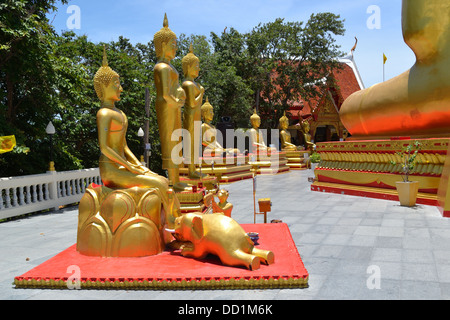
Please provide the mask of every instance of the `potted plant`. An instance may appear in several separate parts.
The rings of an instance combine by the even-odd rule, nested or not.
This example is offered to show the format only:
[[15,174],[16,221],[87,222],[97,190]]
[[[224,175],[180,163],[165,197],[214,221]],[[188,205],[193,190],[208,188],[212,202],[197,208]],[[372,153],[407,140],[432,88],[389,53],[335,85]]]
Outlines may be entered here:
[[[417,156],[420,150],[421,144],[417,141],[415,141],[414,144],[410,144],[403,148],[401,152],[397,152],[401,159],[402,174],[401,175],[403,181],[397,181],[396,186],[399,198],[400,204],[403,206],[411,207],[415,205],[419,186],[419,181],[410,181],[409,178],[411,173],[415,167],[417,163]],[[391,164],[396,165],[397,163],[391,160]]]
[[311,154],[309,159],[311,164],[311,169],[314,171],[321,160],[320,156],[317,152],[313,152],[315,153]]

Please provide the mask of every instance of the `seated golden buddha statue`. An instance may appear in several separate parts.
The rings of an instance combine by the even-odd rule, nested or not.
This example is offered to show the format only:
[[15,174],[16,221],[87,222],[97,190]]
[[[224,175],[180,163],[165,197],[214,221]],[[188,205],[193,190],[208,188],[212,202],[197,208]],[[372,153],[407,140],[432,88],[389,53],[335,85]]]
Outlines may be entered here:
[[260,153],[269,154],[272,152],[277,152],[276,148],[269,147],[265,144],[263,135],[259,128],[261,124],[261,120],[255,109],[253,114],[250,119],[252,127],[253,128],[249,130],[251,149],[253,154],[254,153],[258,154]]
[[202,105],[201,109],[201,113],[203,121],[202,128],[202,136],[203,154],[208,156],[227,155],[237,155],[241,153],[238,149],[230,148],[224,148],[217,140],[217,130],[215,126],[211,123],[214,117],[214,111],[213,107],[209,102],[208,98],[206,98],[206,102]]
[[[196,171],[196,164],[198,160],[198,150],[196,150],[196,141],[200,141],[201,131],[196,132],[197,128],[196,123],[201,124],[201,108],[203,100],[204,91],[204,87],[194,81],[198,77],[200,69],[198,57],[194,55],[192,45],[191,43],[190,52],[182,60],[182,66],[185,79],[182,86],[186,94],[186,98],[183,117],[183,128],[189,132],[188,147],[189,149],[187,153],[188,167],[188,176],[192,179],[198,179],[205,176],[207,176]],[[197,129],[201,129],[199,125]]]
[[100,175],[104,186],[89,186],[79,204],[79,220],[77,240],[77,249],[80,253],[92,256],[115,256],[125,257],[154,255],[163,251],[166,244],[172,240],[171,235],[163,230],[167,227],[173,227],[174,221],[180,214],[180,206],[177,198],[170,188],[168,180],[145,167],[140,162],[127,146],[126,137],[128,122],[126,115],[115,106],[123,90],[120,83],[119,75],[108,66],[106,52],[104,52],[103,64],[94,77],[94,87],[101,102],[101,108],[97,113],[98,140],[101,153],[99,164]]
[[438,136],[442,134],[448,135],[448,129],[450,125],[450,8],[448,1],[436,0],[402,0],[402,28],[404,40],[413,51],[417,59],[411,69],[391,79],[355,93],[346,99],[340,110],[340,116],[343,124],[353,136],[362,137],[366,136],[389,137],[403,135],[421,137]]
[[[172,182],[176,191],[182,191],[188,187],[185,183],[181,183],[179,177],[179,164],[182,158],[180,154],[174,154],[173,150],[180,144],[181,135],[179,141],[173,141],[172,136],[175,130],[181,129],[181,108],[185,102],[186,96],[185,92],[179,83],[179,75],[176,69],[169,63],[175,58],[177,47],[177,38],[174,32],[169,29],[167,17],[165,14],[163,28],[154,35],[154,40],[155,50],[158,61],[154,68],[154,81],[156,89],[156,101],[155,105],[161,143],[162,163],[162,168],[167,170],[169,178]],[[177,158],[175,163],[173,158]]]
[[280,118],[279,123],[280,129],[280,133],[281,149],[284,151],[296,151],[304,149],[300,146],[297,146],[291,143],[291,135],[289,131],[288,130],[289,124],[289,120],[286,115],[286,113],[284,113],[283,117]]
[[316,146],[312,141],[311,143],[310,125],[308,121],[306,120],[304,120],[301,122],[301,126],[305,143],[305,149],[312,151],[316,148]]

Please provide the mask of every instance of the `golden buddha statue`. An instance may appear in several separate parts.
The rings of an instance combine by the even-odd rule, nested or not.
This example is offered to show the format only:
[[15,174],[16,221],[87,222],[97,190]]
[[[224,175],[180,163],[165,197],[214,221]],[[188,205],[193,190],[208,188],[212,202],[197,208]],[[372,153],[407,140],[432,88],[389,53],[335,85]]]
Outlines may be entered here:
[[307,120],[303,120],[301,123],[301,126],[304,138],[305,144],[305,149],[312,151],[316,148],[316,146],[312,141],[311,143],[310,125],[308,121]]
[[416,62],[411,69],[385,82],[377,84],[367,89],[356,92],[346,99],[340,110],[340,115],[342,122],[354,138],[371,136],[376,137],[388,137],[405,135],[413,137],[430,137],[444,135],[448,136],[448,129],[450,125],[450,63],[450,6],[448,1],[436,0],[402,0],[402,28],[404,40],[413,51],[416,57]]
[[195,82],[194,79],[198,77],[200,69],[199,64],[199,59],[194,55],[192,45],[191,43],[190,52],[182,60],[182,66],[185,79],[182,86],[186,94],[186,99],[183,117],[183,128],[188,131],[190,136],[189,143],[189,151],[188,176],[192,179],[197,179],[201,178],[200,173],[196,171],[196,163],[198,159],[198,154],[196,149],[195,151],[196,141],[199,141],[201,132],[196,132],[197,128],[196,123],[201,124],[201,106],[203,101],[204,89],[201,85]]
[[154,68],[154,79],[156,90],[156,102],[155,104],[161,144],[162,162],[162,168],[168,171],[169,180],[171,180],[176,191],[182,191],[188,186],[180,182],[178,162],[174,162],[173,156],[181,158],[180,154],[176,155],[172,151],[181,143],[180,139],[175,141],[172,140],[172,135],[174,131],[181,128],[181,108],[185,102],[186,96],[185,92],[179,83],[179,75],[177,71],[171,64],[171,60],[175,58],[177,47],[177,38],[174,32],[169,29],[167,15],[164,16],[163,28],[154,35],[154,40],[155,50],[158,61]]
[[204,155],[213,156],[230,154],[231,155],[237,155],[241,153],[238,149],[230,148],[224,148],[217,140],[217,130],[215,126],[211,123],[214,117],[214,111],[213,107],[209,102],[208,98],[206,98],[206,102],[202,105],[201,109],[201,113],[203,121],[202,128],[202,139],[203,151]]
[[286,115],[285,111],[283,117],[280,118],[279,123],[280,129],[280,133],[281,149],[284,151],[295,151],[302,150],[302,147],[298,146],[295,145],[291,143],[291,135],[289,131],[288,130],[289,124],[289,120]]
[[167,179],[153,172],[144,166],[140,162],[127,146],[126,137],[128,122],[126,115],[115,106],[123,90],[120,83],[119,75],[109,67],[106,55],[106,50],[104,50],[103,64],[94,77],[94,88],[101,102],[101,108],[97,113],[98,140],[101,153],[99,161],[100,175],[104,186],[89,186],[79,204],[79,219],[77,241],[77,250],[83,254],[93,256],[131,257],[152,255],[160,253],[164,250],[166,244],[173,240],[171,235],[163,230],[167,227],[173,227],[175,220],[180,214],[180,205],[177,198],[171,190]]
[[255,109],[253,114],[250,119],[251,121],[252,129],[249,130],[250,136],[250,141],[252,153],[265,153],[269,154],[272,152],[277,152],[276,148],[273,148],[266,146],[262,132],[259,129],[261,122],[261,120]]

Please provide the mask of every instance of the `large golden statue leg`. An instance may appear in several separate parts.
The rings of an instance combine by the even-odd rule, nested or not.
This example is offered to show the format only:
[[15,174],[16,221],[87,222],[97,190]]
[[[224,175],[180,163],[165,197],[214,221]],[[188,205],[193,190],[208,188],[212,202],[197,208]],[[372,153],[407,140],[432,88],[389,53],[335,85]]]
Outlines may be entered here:
[[169,179],[173,184],[175,190],[180,191],[184,190],[188,186],[179,180],[179,164],[173,161],[181,159],[180,154],[175,154],[174,150],[180,143],[181,135],[175,142],[172,136],[176,130],[181,129],[181,108],[184,104],[186,97],[185,92],[179,84],[179,75],[176,69],[170,64],[171,60],[175,58],[177,47],[177,39],[175,34],[169,29],[167,16],[165,16],[162,29],[155,34],[154,39],[155,49],[158,61],[154,68],[154,80],[156,88],[156,102],[155,104],[161,143],[162,161],[162,167],[168,171]]
[[355,93],[348,98],[341,107],[340,114],[342,122],[351,134],[358,137],[371,136],[387,137],[400,135],[424,137],[448,135],[448,128],[450,124],[450,63],[450,2],[441,0],[403,0],[402,17],[403,36],[406,43],[414,51],[417,61],[411,69],[392,79]]

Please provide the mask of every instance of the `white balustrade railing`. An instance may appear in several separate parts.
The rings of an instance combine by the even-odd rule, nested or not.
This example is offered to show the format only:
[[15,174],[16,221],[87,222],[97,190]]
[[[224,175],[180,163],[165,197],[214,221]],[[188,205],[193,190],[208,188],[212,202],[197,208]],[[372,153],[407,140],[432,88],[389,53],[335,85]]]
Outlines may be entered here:
[[0,178],[0,219],[3,219],[48,209],[56,209],[60,206],[72,204],[79,202],[84,194],[85,190],[91,183],[102,184],[98,167],[91,169],[61,172],[48,172],[44,174],[5,178]]

